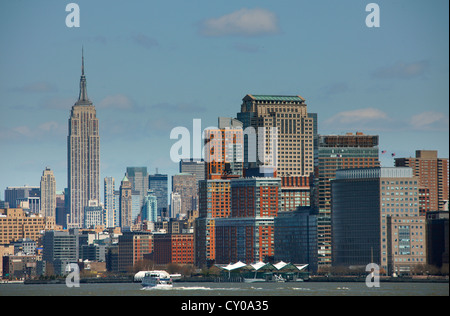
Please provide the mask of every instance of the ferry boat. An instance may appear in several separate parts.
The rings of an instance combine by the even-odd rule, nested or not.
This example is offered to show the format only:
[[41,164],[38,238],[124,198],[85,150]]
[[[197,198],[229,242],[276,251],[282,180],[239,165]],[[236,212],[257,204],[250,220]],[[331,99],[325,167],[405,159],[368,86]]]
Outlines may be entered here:
[[160,271],[156,270],[154,271],[150,271],[146,272],[144,278],[143,276],[141,284],[144,287],[163,289],[171,289],[173,286],[172,278],[170,276],[166,271]]

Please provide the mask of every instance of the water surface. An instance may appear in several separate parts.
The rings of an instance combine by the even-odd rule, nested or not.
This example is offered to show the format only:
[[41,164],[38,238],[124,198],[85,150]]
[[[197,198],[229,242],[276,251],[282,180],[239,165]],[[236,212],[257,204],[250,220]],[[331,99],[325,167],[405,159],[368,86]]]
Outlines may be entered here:
[[64,284],[39,284],[35,285],[15,284],[0,284],[0,296],[117,296],[256,296],[260,297],[269,296],[449,296],[449,283],[381,283],[379,288],[369,288],[363,283],[351,282],[347,283],[333,282],[294,282],[292,283],[255,283],[251,284],[243,283],[175,283],[172,289],[160,289],[144,288],[138,283],[85,284],[80,284],[79,288],[74,287],[69,288]]

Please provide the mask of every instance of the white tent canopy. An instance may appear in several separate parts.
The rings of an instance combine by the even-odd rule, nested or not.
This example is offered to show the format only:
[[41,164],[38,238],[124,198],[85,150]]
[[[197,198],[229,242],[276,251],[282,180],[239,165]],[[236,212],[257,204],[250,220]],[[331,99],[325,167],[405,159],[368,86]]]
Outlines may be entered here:
[[283,272],[283,270],[289,271],[296,270],[299,272],[305,269],[309,264],[298,264],[286,263],[282,261],[275,264],[260,262],[262,261],[248,265],[240,261],[234,264],[222,265],[216,264],[216,266],[220,268],[229,272],[240,269],[244,269],[253,271],[268,270],[274,271]]

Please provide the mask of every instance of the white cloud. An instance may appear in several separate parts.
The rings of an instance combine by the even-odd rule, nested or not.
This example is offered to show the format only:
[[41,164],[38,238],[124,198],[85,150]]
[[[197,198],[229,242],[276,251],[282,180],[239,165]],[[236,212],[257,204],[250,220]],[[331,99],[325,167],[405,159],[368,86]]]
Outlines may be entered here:
[[225,15],[221,17],[205,20],[201,25],[200,31],[202,35],[209,36],[225,36],[229,35],[242,36],[256,36],[261,35],[274,34],[279,32],[278,20],[275,14],[267,10],[258,8],[252,9],[243,8],[230,14]]
[[360,122],[364,122],[376,120],[381,120],[388,119],[387,114],[380,110],[373,108],[367,108],[363,109],[360,109],[349,111],[340,112],[328,119],[325,123],[330,124],[346,124]]
[[423,61],[412,62],[410,63],[398,62],[393,65],[379,69],[372,74],[372,77],[379,79],[408,79],[416,77],[422,76],[429,70],[429,65],[428,61],[422,60]]
[[438,112],[432,111],[428,111],[412,116],[409,122],[412,128],[416,130],[429,131],[449,131],[449,118],[446,114]]
[[115,95],[111,95],[106,97],[99,102],[97,106],[99,108],[106,108],[124,110],[128,110],[134,108],[134,104],[132,100],[126,96],[122,94],[119,94]]
[[364,108],[355,110],[340,112],[327,119],[321,124],[321,128],[328,130],[364,130],[377,132],[392,131],[420,131],[424,132],[449,131],[449,115],[434,111],[429,111],[417,114],[410,117],[404,117],[397,119],[378,109],[372,108]]
[[32,127],[24,125],[8,128],[4,128],[0,129],[0,140],[19,141],[24,141],[28,140],[33,141],[37,141],[52,140],[56,137],[57,138],[67,132],[67,127],[60,124],[54,121],[49,121],[41,124],[36,127]]

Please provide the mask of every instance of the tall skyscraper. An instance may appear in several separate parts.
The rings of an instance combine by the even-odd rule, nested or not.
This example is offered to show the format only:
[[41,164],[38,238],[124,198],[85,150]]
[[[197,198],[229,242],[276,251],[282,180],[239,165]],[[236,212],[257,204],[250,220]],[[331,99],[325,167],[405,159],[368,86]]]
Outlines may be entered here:
[[144,205],[143,204],[144,199],[147,194],[148,188],[148,176],[147,167],[127,167],[126,171],[126,175],[132,185],[132,189],[139,192],[140,198],[141,199],[140,206]]
[[157,198],[158,216],[162,216],[163,214],[168,212],[168,174],[157,174],[159,173],[153,175],[149,175],[148,180],[148,189],[153,191]]
[[247,263],[251,263],[261,261],[267,262],[273,259],[274,253],[274,218],[277,217],[279,208],[279,195],[281,184],[281,179],[277,178],[252,178],[231,179],[231,209],[230,216],[225,218],[215,218],[215,244],[216,252],[215,257],[216,263],[222,264],[240,261]]
[[195,222],[195,261],[197,266],[202,267],[214,262],[215,258],[215,218],[225,218],[229,216],[231,212],[231,186],[230,179],[207,179],[199,182],[199,216]]
[[125,175],[122,181],[120,187],[120,205],[119,222],[119,226],[122,228],[127,227],[131,227],[132,223],[132,187],[131,183]]
[[106,227],[115,227],[116,225],[116,220],[115,222],[116,214],[116,208],[118,208],[118,204],[116,206],[114,193],[115,189],[115,179],[112,177],[105,177],[104,180],[104,199],[105,219],[105,223]]
[[142,221],[147,221],[156,222],[157,220],[157,198],[153,191],[149,189],[144,199],[144,201],[142,209]]
[[89,201],[99,201],[100,141],[98,120],[96,117],[96,110],[93,104],[89,99],[87,94],[86,79],[84,71],[84,56],[82,53],[82,61],[79,100],[72,106],[71,115],[69,119],[68,152],[68,178],[69,200],[70,213],[68,227],[79,228],[83,226],[84,207],[89,205]]
[[340,169],[361,168],[371,168],[380,166],[378,145],[379,141],[378,135],[366,135],[360,132],[354,133],[346,133],[346,135],[318,135],[318,160],[315,167],[315,173],[312,202],[316,211],[318,224],[318,257],[319,265],[330,265],[332,260],[331,221],[331,186],[330,181],[336,177],[336,171]]
[[[198,204],[198,198],[197,183],[196,176],[192,174],[185,174],[183,173],[172,176],[172,193],[179,193],[181,198],[181,207],[180,216],[187,216],[189,211],[198,210],[197,206]],[[172,217],[176,214],[172,213]]]
[[201,159],[182,159],[180,160],[179,171],[181,173],[188,173],[195,174],[196,176],[197,182],[203,180],[205,180],[205,161]]
[[438,152],[434,150],[416,150],[416,158],[395,158],[395,165],[399,167],[412,167],[415,176],[419,178],[419,197],[421,214],[424,215],[429,211],[448,210],[449,196],[449,158],[438,158]]
[[243,170],[244,156],[243,158],[244,143],[243,124],[238,120],[230,118],[218,117],[219,127],[204,130],[205,148],[206,179],[219,179],[229,177],[243,177]]
[[40,200],[41,204],[41,214],[45,217],[51,217],[56,218],[56,183],[54,175],[52,170],[47,167],[43,172],[41,179],[40,186],[41,196]]
[[181,197],[180,193],[174,192],[172,192],[171,195],[171,201],[170,205],[171,209],[171,217],[176,218],[181,214],[182,204]]
[[[257,135],[258,157],[257,166],[275,166],[277,170],[277,176],[309,176],[314,170],[314,136],[315,127],[314,116],[308,114],[305,99],[300,96],[287,96],[253,95],[248,94],[243,98],[243,102],[241,106],[241,112],[237,114],[237,119],[243,123],[244,134],[248,135],[247,127],[253,127]],[[244,144],[245,148],[244,152],[245,168],[254,162],[250,155],[255,149],[251,141],[249,136],[245,136]]]

